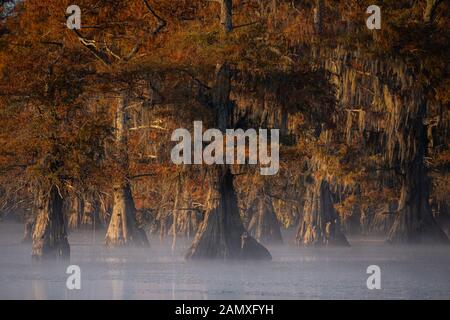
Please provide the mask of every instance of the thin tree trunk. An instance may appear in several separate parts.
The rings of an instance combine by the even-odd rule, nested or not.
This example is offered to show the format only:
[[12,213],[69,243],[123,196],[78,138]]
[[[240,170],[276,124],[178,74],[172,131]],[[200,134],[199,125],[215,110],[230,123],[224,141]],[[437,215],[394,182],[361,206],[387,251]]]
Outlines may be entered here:
[[172,230],[173,234],[172,245],[172,251],[174,251],[176,246],[177,236],[177,229],[179,208],[180,196],[181,192],[181,188],[183,180],[181,177],[179,177],[177,183],[175,198],[174,202],[173,215]]
[[226,33],[231,32],[233,29],[232,14],[232,0],[222,0],[220,1],[221,5],[221,23],[223,26]]
[[314,27],[317,34],[321,34],[323,31],[323,16],[324,4],[324,0],[316,0],[314,11]]
[[35,223],[35,218],[33,217],[29,217],[26,221],[24,227],[24,234],[22,239],[22,243],[31,243],[32,241],[33,228]]
[[[187,223],[187,228],[186,232],[188,240],[190,240],[193,235],[195,236],[196,232],[197,232],[202,218],[197,210],[190,210],[188,214],[189,214]],[[189,202],[189,206],[191,209],[192,205],[192,199],[190,199]]]
[[82,217],[83,209],[84,211],[83,200],[76,194],[75,194],[68,199],[67,207],[68,215],[67,213],[68,223],[68,229],[71,230],[76,230],[80,226]]
[[35,206],[36,204],[37,215],[33,233],[32,257],[37,259],[46,258],[69,258],[70,254],[70,247],[68,241],[63,209],[63,199],[60,194],[57,187],[54,185],[48,190],[40,189],[38,195]]

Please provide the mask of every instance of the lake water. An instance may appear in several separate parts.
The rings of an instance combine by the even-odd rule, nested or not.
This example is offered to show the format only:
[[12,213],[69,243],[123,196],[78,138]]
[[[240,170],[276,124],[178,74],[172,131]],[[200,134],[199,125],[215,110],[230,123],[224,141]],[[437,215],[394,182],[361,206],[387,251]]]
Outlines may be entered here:
[[[151,247],[143,249],[128,248],[106,249],[102,244],[104,233],[88,231],[72,233],[69,238],[71,245],[71,262],[48,262],[32,263],[30,255],[31,244],[21,244],[22,225],[2,223],[0,227],[0,299],[432,299],[437,298],[450,299],[450,247],[391,247],[376,239],[366,240],[349,238],[352,248],[299,248],[288,244],[276,247],[268,246],[273,258],[271,262],[184,261],[183,254],[189,242],[180,243],[172,254],[169,238],[162,245],[158,239],[152,239]],[[81,290],[67,290],[65,270],[70,263],[81,267]],[[368,265],[378,265],[381,269],[381,290],[368,290],[366,283],[369,276],[366,272]],[[289,243],[291,238],[287,236],[284,242]]]

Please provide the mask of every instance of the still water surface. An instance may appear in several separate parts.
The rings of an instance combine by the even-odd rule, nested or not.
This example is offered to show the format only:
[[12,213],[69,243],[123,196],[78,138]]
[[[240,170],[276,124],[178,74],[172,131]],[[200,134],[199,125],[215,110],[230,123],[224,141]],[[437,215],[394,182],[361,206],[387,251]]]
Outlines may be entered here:
[[[22,225],[2,223],[0,227],[0,299],[436,299],[450,299],[450,247],[391,247],[378,240],[350,239],[352,248],[298,248],[290,244],[289,236],[286,245],[276,247],[268,246],[273,258],[271,262],[184,261],[183,254],[189,242],[179,243],[177,249],[172,254],[169,240],[161,244],[158,239],[152,239],[151,247],[143,249],[126,248],[106,249],[102,244],[104,233],[88,231],[72,233],[69,238],[72,252],[70,262],[32,263],[30,256],[30,244],[21,244]],[[81,269],[81,290],[66,290],[66,269],[69,264],[79,265]],[[368,290],[366,284],[367,277],[366,270],[369,265],[378,265],[381,269],[381,290]]]

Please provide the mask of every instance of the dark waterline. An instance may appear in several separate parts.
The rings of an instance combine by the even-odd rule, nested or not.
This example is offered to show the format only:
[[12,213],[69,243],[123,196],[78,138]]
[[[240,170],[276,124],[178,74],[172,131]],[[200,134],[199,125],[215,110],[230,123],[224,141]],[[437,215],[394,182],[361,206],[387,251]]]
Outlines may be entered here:
[[[274,260],[269,262],[184,261],[183,254],[189,243],[185,241],[179,243],[174,253],[171,252],[169,238],[162,245],[158,239],[151,239],[151,248],[139,249],[130,248],[106,249],[103,245],[104,232],[83,231],[72,233],[69,238],[71,245],[71,262],[52,262],[32,263],[30,255],[30,244],[21,244],[22,224],[0,224],[0,299],[438,299],[450,299],[450,247],[391,247],[378,240],[350,239],[352,248],[299,248],[288,245],[274,247],[268,246]],[[66,267],[71,264],[79,265],[81,269],[81,290],[66,290]],[[381,290],[368,290],[366,284],[367,277],[366,270],[369,265],[378,265],[381,269]]]

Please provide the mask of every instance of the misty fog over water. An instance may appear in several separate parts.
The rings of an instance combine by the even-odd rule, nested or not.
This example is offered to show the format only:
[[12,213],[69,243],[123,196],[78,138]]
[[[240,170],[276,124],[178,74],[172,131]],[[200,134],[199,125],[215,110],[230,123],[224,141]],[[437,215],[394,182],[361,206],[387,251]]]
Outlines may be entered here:
[[[171,239],[165,239],[162,244],[158,238],[151,238],[151,246],[147,248],[124,248],[108,249],[103,246],[104,232],[81,231],[70,233],[71,255],[70,262],[31,262],[31,244],[21,244],[22,225],[2,223],[0,227],[0,299],[388,299],[431,299],[435,298],[450,299],[450,248],[436,246],[392,247],[387,245],[380,239],[349,239],[352,246],[348,248],[297,248],[287,234],[284,246],[267,246],[273,257],[272,262],[232,261],[184,261],[183,256],[189,242],[180,240],[174,253],[171,249]],[[81,290],[67,290],[65,269],[70,265],[78,265],[81,269]],[[381,269],[381,290],[369,290],[365,284],[369,275],[365,272],[369,265],[378,265]]]

